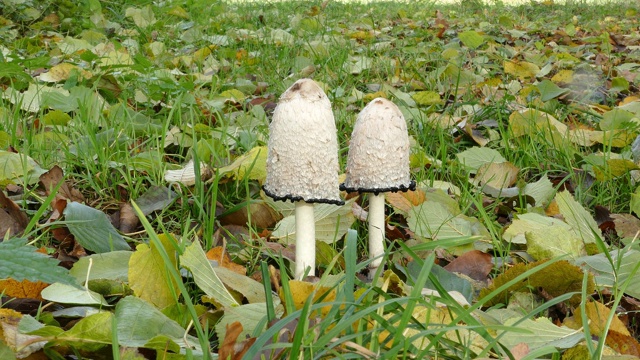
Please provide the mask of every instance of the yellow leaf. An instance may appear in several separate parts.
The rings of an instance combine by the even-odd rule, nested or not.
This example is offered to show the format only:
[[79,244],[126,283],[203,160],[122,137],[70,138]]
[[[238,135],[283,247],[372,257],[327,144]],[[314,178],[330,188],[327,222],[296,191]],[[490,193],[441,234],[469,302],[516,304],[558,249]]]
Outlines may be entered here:
[[19,281],[9,278],[10,279],[0,280],[0,291],[3,295],[12,297],[21,298],[30,298],[35,299],[42,300],[40,293],[46,287],[50,285],[41,281],[33,282],[26,280]]
[[[176,304],[176,298],[174,297],[176,286],[175,282],[168,274],[160,252],[152,241],[151,245],[141,244],[136,247],[136,251],[130,256],[128,276],[130,286],[136,296],[151,303],[158,308],[162,309],[168,306]],[[164,249],[168,254],[172,262],[171,266],[177,269],[174,247],[170,243],[170,239],[165,233],[158,236]]]
[[515,76],[522,80],[527,79],[534,78],[536,74],[541,70],[537,65],[529,62],[508,61],[504,61],[504,73]]
[[266,170],[267,148],[266,146],[258,146],[250,150],[250,151],[239,157],[231,164],[219,169],[220,173],[224,174],[228,173],[232,173],[237,180],[243,180],[245,177],[252,180],[263,181],[266,177]]
[[551,79],[552,82],[557,83],[571,83],[573,80],[573,71],[571,70],[559,70]]
[[[598,336],[602,336],[603,330],[605,329],[607,320],[611,311],[607,306],[598,302],[589,301],[591,302],[586,303],[585,308],[586,314],[589,321],[589,327],[591,334]],[[621,320],[616,316],[614,316],[609,330],[615,331],[626,336],[631,336],[627,328]],[[577,307],[575,311],[572,319],[578,327],[582,327],[582,319],[580,307]]]
[[[322,302],[331,302],[335,301],[336,295],[336,290],[307,282],[295,280],[289,280],[289,286],[293,300],[293,305],[297,311],[302,308],[309,297],[313,294],[313,303],[318,303],[319,299],[323,297]],[[322,315],[326,315],[331,310],[331,305],[328,305],[321,308],[320,311]],[[279,295],[283,303],[286,301],[282,288],[280,288]],[[318,315],[309,315],[309,319]],[[324,295],[328,292],[328,294]]]
[[40,75],[39,78],[41,81],[48,82],[57,82],[67,80],[71,77],[73,73],[77,73],[80,80],[91,78],[92,74],[89,72],[82,69],[75,65],[68,63],[62,63],[52,67],[49,71]]
[[439,93],[432,91],[419,91],[412,95],[412,97],[415,101],[417,105],[423,106],[427,106],[441,104],[445,103],[441,98]]
[[187,19],[189,18],[189,15],[185,9],[180,6],[175,6],[169,10],[167,14],[172,15],[180,18]]
[[374,93],[365,94],[363,98],[363,102],[367,103],[375,99],[380,97],[385,98],[387,98],[386,94],[383,91],[379,91]]

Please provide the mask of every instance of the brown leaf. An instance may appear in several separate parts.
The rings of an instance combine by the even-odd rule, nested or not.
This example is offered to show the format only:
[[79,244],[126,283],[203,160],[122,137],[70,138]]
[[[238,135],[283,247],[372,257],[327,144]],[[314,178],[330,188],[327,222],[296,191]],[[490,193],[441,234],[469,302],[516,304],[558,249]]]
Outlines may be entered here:
[[[45,173],[40,176],[40,183],[46,191],[47,196],[51,194],[51,192],[59,183],[64,181],[64,177],[62,169],[56,165]],[[63,199],[83,203],[85,200],[82,194],[76,189],[72,187],[65,181],[60,187],[54,198],[54,202],[58,200]]]
[[493,268],[492,256],[478,250],[472,250],[463,254],[444,267],[447,271],[460,273],[468,276],[475,280],[482,281],[486,281],[488,275]]
[[40,300],[44,300],[43,299],[40,294],[43,289],[50,285],[40,281],[32,282],[28,280],[18,281],[10,278],[5,280],[0,280],[0,292],[7,296],[18,298],[28,298]]
[[248,228],[245,226],[233,225],[229,224],[221,227],[217,229],[213,236],[214,240],[212,244],[215,245],[220,245],[224,243],[242,243],[245,238],[249,238],[250,234]]
[[425,193],[421,189],[417,189],[414,191],[401,192],[393,193],[389,193],[385,194],[386,200],[390,205],[404,214],[408,214],[412,207],[422,204],[426,199]]
[[634,216],[630,214],[612,214],[609,216],[613,219],[615,226],[615,230],[617,234],[620,238],[626,238],[631,239],[640,236],[640,220]]
[[247,206],[243,207],[238,210],[220,218],[221,225],[231,225],[246,226],[249,221],[249,215],[250,213],[251,224],[256,227],[261,229],[270,228],[283,217],[275,211],[275,210],[262,201],[256,201]]
[[220,247],[215,247],[209,250],[206,255],[209,260],[214,260],[218,262],[219,266],[226,268],[234,272],[242,275],[246,275],[246,268],[243,266],[232,262],[230,258],[228,253],[224,247],[218,246]]
[[515,360],[519,360],[523,358],[527,355],[528,355],[530,351],[529,347],[527,343],[520,343],[516,345],[511,349],[511,352]]
[[225,337],[219,349],[218,358],[223,359],[238,360],[242,359],[244,355],[255,341],[257,338],[249,338],[238,342],[238,336],[243,332],[243,327],[241,323],[236,321],[230,324],[227,324]]
[[640,344],[636,339],[629,335],[622,334],[616,331],[610,330],[607,335],[606,341],[606,345],[612,348],[618,352],[622,354],[635,356],[640,358]]
[[28,224],[29,220],[26,214],[21,211],[17,204],[7,197],[6,196],[3,191],[0,191],[0,240],[8,231],[10,235],[18,235],[22,233]]
[[292,244],[286,247],[280,243],[272,242],[265,242],[262,246],[262,251],[266,253],[270,256],[276,256],[274,257],[281,256],[292,261],[295,261],[295,246],[296,245]]
[[131,233],[135,231],[139,223],[139,219],[135,211],[130,203],[122,203],[121,206],[119,216],[119,230],[123,233],[128,234],[126,233]]

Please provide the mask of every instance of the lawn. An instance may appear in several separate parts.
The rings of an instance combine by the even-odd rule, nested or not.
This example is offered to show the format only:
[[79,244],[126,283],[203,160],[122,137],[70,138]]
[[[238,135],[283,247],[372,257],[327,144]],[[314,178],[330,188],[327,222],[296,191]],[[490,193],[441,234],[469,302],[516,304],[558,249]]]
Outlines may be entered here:
[[[242,359],[326,358],[509,359],[626,359],[640,356],[640,251],[637,240],[640,229],[640,89],[640,3],[524,2],[518,5],[464,1],[453,4],[425,2],[303,2],[137,1],[0,0],[0,261],[0,359]],[[296,130],[315,111],[325,119],[324,136],[303,130],[283,145],[320,158],[325,146],[311,152],[307,142],[326,137],[332,163],[330,199],[312,206],[273,199],[273,132],[283,120]],[[406,176],[397,192],[358,194],[337,190],[338,183],[348,183],[359,123],[365,117],[388,121],[396,128],[362,136],[371,140],[391,133],[404,144],[383,146],[403,151],[396,161]],[[321,112],[314,101],[289,109],[288,97],[308,91],[328,105]],[[303,179],[307,160],[292,171]],[[310,227],[299,227],[304,206]],[[373,109],[381,103],[393,112]]]

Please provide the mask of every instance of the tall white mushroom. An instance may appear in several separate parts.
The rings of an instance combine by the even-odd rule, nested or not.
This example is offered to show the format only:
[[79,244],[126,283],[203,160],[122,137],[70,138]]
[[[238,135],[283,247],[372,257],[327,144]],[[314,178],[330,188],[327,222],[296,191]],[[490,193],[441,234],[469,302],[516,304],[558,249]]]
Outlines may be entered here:
[[345,182],[340,185],[340,189],[348,192],[369,193],[368,229],[369,233],[369,254],[372,261],[370,265],[370,278],[381,264],[384,251],[385,225],[385,192],[393,192],[415,190],[415,182],[410,179],[409,159],[410,151],[410,146],[406,122],[401,112],[395,104],[385,98],[375,98],[358,115],[352,134],[348,154]]
[[339,169],[337,136],[335,122],[330,102],[321,88],[312,79],[300,79],[283,93],[275,110],[269,130],[268,152],[266,169],[267,175],[263,189],[268,196],[281,201],[292,200],[295,204],[296,236],[296,261],[295,276],[300,279],[309,267],[309,275],[315,275],[315,224],[313,203],[328,203],[340,205],[345,203],[340,199],[338,173]]

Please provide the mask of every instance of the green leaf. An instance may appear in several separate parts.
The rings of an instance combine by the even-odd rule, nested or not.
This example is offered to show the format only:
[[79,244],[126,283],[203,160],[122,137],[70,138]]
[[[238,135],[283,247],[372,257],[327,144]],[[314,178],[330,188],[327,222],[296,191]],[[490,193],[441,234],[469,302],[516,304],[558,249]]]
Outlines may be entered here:
[[78,283],[84,283],[87,279],[89,273],[88,280],[103,279],[126,281],[128,280],[129,260],[133,252],[129,251],[114,251],[106,253],[97,254],[81,257],[73,266],[70,271],[70,274],[75,277]]
[[266,301],[263,284],[247,276],[241,275],[226,268],[222,267],[215,267],[214,272],[225,285],[243,295],[249,303],[257,303]]
[[622,77],[616,77],[611,80],[611,86],[610,91],[615,92],[619,92],[628,91],[630,86],[629,82],[626,78]]
[[457,156],[459,162],[471,173],[476,173],[481,166],[485,164],[506,162],[506,160],[497,150],[484,147],[473,147],[455,155]]
[[54,283],[41,291],[41,296],[47,300],[65,304],[95,305],[106,306],[110,306],[110,304],[106,301],[102,295],[87,289],[65,284],[58,283]]
[[[349,229],[355,220],[351,208],[353,201],[346,201],[345,205],[339,206],[328,204],[314,204],[314,216],[316,227],[316,240],[325,242],[331,244],[340,239]],[[271,235],[272,239],[277,239],[282,243],[289,244],[295,242],[295,215],[288,215],[277,223],[274,230]]]
[[635,191],[631,196],[630,203],[630,210],[638,216],[640,216],[640,187],[637,187]]
[[118,302],[115,312],[117,327],[118,339],[121,346],[134,347],[143,347],[150,341],[159,335],[163,335],[175,342],[182,348],[191,347],[196,347],[196,352],[201,352],[198,339],[191,336],[176,322],[170,319],[152,305],[139,298],[131,296],[127,296]]
[[48,283],[55,283],[74,284],[75,282],[73,278],[65,268],[58,266],[59,261],[38,252],[36,248],[27,244],[27,239],[14,238],[0,242],[0,279],[10,278],[19,281],[25,280],[34,281],[42,281]]
[[148,5],[142,8],[138,8],[130,7],[126,9],[125,16],[132,19],[136,25],[141,28],[145,28],[155,23],[156,19],[151,6]]
[[[225,309],[224,315],[215,326],[215,330],[219,338],[224,338],[226,331],[226,326],[237,321],[241,323],[243,327],[243,332],[237,337],[240,339],[244,339],[246,335],[252,335],[258,326],[266,316],[266,303],[255,303],[253,304],[247,304],[232,308]],[[263,326],[267,323],[266,322],[262,322]],[[264,328],[258,329],[263,330]]]
[[59,110],[55,110],[47,113],[43,118],[43,122],[48,125],[60,125],[64,126],[68,124],[69,121],[71,121],[71,116],[70,116],[66,113]]
[[616,108],[603,114],[599,125],[601,130],[612,130],[623,129],[631,127],[637,126],[639,121],[632,112],[624,110]]
[[640,298],[640,271],[636,268],[640,262],[640,251],[628,248],[612,251],[610,251],[611,261],[607,258],[606,254],[597,254],[576,259],[575,264],[582,266],[587,266],[589,271],[595,274],[594,280],[599,289],[608,288],[619,287],[631,278],[628,286],[625,290],[625,294],[632,296],[636,298]]
[[89,250],[98,253],[103,253],[118,250],[130,250],[130,247],[124,239],[113,226],[106,215],[102,212],[98,210],[77,202],[69,202],[64,211],[66,224],[68,228],[80,245]]
[[420,91],[415,93],[411,96],[415,101],[417,105],[422,106],[429,106],[434,105],[443,104],[444,102],[440,96],[440,94],[434,91]]
[[560,213],[564,216],[565,220],[578,234],[581,237],[585,244],[596,243],[596,239],[602,239],[603,237],[601,231],[592,215],[579,204],[568,191],[565,190],[556,194],[555,200],[557,202]]
[[[584,333],[580,330],[576,330],[563,326],[556,326],[550,319],[543,317],[522,320],[522,314],[516,313],[505,318],[504,314],[501,324],[509,327],[513,327],[513,330],[499,330],[500,344],[510,349],[521,343],[526,343],[531,351],[532,350],[548,346],[565,349],[572,347],[584,340]],[[499,313],[514,312],[507,309],[490,310],[489,315],[497,317]]]
[[458,36],[463,44],[468,47],[474,49],[480,46],[485,42],[485,38],[477,32],[472,30],[468,30],[470,31],[465,31],[458,34]]
[[246,178],[252,180],[264,181],[266,177],[267,146],[259,146],[251,149],[251,150],[237,158],[233,163],[219,169],[220,174],[232,173],[236,180],[241,181]]
[[547,101],[570,92],[570,90],[561,88],[551,81],[546,79],[536,85],[541,94],[541,101]]
[[452,215],[445,206],[436,202],[428,201],[424,203],[413,207],[410,211],[407,221],[410,229],[417,235],[421,237],[436,240],[465,237],[474,235],[471,223],[462,217]]
[[[526,233],[532,233],[543,234],[546,229],[554,227],[562,228],[562,231],[570,232],[573,229],[569,225],[556,218],[546,216],[535,213],[518,214],[509,227],[504,231],[503,236],[504,240],[514,244],[527,244]],[[578,234],[574,233],[570,236],[576,238]]]
[[30,184],[38,181],[39,176],[45,172],[33,159],[23,154],[6,151],[0,151],[0,183],[6,184],[11,183],[17,184],[23,182],[25,179]]
[[57,336],[57,340],[63,340],[64,344],[68,344],[85,351],[96,351],[112,343],[112,313],[108,312],[101,312],[84,318],[79,321],[69,330]]
[[198,241],[194,241],[191,245],[188,246],[180,257],[181,265],[188,269],[193,275],[196,285],[207,295],[226,308],[237,306],[239,305],[216,274],[211,264],[205,254]]
[[530,231],[525,233],[527,245],[527,253],[537,260],[549,259],[562,256],[568,255],[572,258],[586,255],[584,244],[580,238],[574,233],[570,227],[557,225],[543,228],[536,231]]
[[[128,274],[129,284],[135,295],[161,309],[176,303],[175,291],[176,287],[175,283],[169,276],[166,266],[177,268],[177,264],[175,262],[171,264],[165,264],[160,253],[154,243],[149,244],[140,244],[136,247],[136,251],[132,254],[129,263],[129,270]],[[163,244],[165,251],[169,254],[171,259],[175,259],[175,250],[169,242],[169,237],[165,235],[160,235],[159,238]]]
[[0,341],[0,358],[3,359],[10,360],[14,360],[16,359],[15,354],[11,349],[4,341]]

